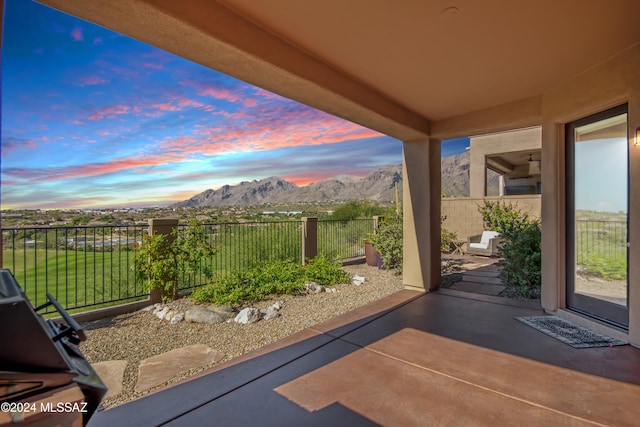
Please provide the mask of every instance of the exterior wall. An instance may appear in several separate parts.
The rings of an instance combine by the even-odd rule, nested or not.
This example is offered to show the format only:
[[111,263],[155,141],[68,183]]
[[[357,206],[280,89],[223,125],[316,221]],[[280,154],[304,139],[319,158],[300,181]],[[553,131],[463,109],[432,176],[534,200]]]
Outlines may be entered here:
[[530,196],[517,196],[495,197],[471,198],[449,198],[441,200],[441,215],[447,217],[442,226],[448,230],[457,233],[457,237],[462,240],[466,239],[470,236],[482,233],[484,229],[481,215],[477,207],[483,206],[485,200],[493,201],[500,200],[516,205],[519,209],[526,213],[531,217],[539,218],[541,214],[541,195],[532,195]]
[[493,155],[517,151],[538,150],[541,148],[541,127],[531,128],[471,137],[470,140],[470,197],[481,197],[485,196],[486,178],[486,157]]
[[640,127],[640,45],[636,45],[566,83],[546,92],[543,96],[543,118],[542,183],[543,187],[542,202],[543,235],[542,239],[543,273],[542,306],[548,311],[552,312],[566,307],[566,282],[565,195],[565,157],[564,124],[624,103],[628,102],[629,160],[630,186],[629,191],[629,316],[629,342],[636,346],[640,346],[640,254],[640,187],[634,183],[640,182],[640,146],[634,146],[635,130]]

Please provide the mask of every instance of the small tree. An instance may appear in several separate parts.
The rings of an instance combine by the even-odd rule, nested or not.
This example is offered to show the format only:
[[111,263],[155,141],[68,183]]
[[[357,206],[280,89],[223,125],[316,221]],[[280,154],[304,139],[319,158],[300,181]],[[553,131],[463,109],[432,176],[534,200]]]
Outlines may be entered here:
[[485,200],[484,206],[478,208],[483,218],[485,229],[500,232],[503,241],[499,248],[500,254],[504,259],[500,263],[506,276],[507,284],[515,289],[518,294],[528,298],[539,296],[541,284],[541,225],[539,219],[531,219],[524,213],[511,204],[507,204],[500,201],[493,202]]
[[[134,269],[137,277],[148,282],[149,290],[162,289],[163,299],[177,299],[179,280],[181,276],[195,273],[202,265],[203,260],[215,254],[215,248],[207,242],[206,234],[204,228],[199,221],[192,219],[184,230],[174,229],[171,236],[161,234],[150,236],[145,236],[141,245],[134,252]],[[204,271],[207,277],[211,276],[211,271]]]

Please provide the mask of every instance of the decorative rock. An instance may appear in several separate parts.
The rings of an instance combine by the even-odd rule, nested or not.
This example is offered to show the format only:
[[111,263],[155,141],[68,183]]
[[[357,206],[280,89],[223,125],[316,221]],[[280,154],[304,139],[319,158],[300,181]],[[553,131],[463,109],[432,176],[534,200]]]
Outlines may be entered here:
[[158,304],[153,304],[155,305],[150,305],[145,307],[139,310],[142,311],[151,311],[155,309]]
[[365,283],[365,277],[357,275],[355,275],[352,277],[352,281],[351,283],[356,286],[359,286]]
[[169,310],[169,308],[167,307],[165,307],[160,310],[154,313],[158,318],[162,320],[166,314]]
[[266,320],[268,320],[279,317],[280,315],[279,311],[272,305],[265,310],[261,310],[262,318]]
[[222,323],[233,316],[231,309],[223,306],[210,306],[196,305],[187,310],[184,315],[184,319],[188,322],[210,324]]
[[165,315],[164,318],[164,320],[170,321],[174,316],[178,314],[178,312],[170,309]]
[[276,310],[280,310],[284,304],[282,301],[278,301],[276,302],[269,307],[271,307]]
[[305,290],[308,292],[315,293],[320,293],[325,291],[325,288],[315,282],[308,282],[303,286],[305,286]]
[[262,318],[262,313],[256,308],[245,308],[238,313],[234,320],[236,323],[245,324],[254,323],[258,321]]
[[183,313],[178,313],[170,319],[170,324],[175,324],[180,322],[184,320],[185,316],[185,314]]

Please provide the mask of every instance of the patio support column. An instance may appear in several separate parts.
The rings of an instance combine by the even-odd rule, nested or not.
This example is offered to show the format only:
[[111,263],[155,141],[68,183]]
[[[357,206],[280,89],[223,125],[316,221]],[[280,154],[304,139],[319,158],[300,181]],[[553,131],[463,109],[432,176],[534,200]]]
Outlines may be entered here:
[[440,283],[440,226],[441,174],[440,141],[433,139],[410,141],[403,142],[403,283],[407,289],[423,291],[429,291],[437,289]]

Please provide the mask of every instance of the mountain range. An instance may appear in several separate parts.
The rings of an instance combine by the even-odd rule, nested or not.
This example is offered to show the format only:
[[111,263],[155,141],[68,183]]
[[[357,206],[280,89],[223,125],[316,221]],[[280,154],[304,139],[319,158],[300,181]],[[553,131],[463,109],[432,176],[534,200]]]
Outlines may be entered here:
[[[341,175],[301,187],[280,177],[274,176],[259,180],[245,181],[235,185],[225,185],[215,190],[209,189],[181,202],[174,203],[170,207],[230,206],[313,201],[332,201],[362,199],[378,201],[395,201],[397,183],[401,196],[402,192],[402,165],[388,165],[375,170],[365,177],[349,175]],[[442,158],[442,192],[449,197],[463,197],[469,195],[469,153],[465,152],[455,156]]]

